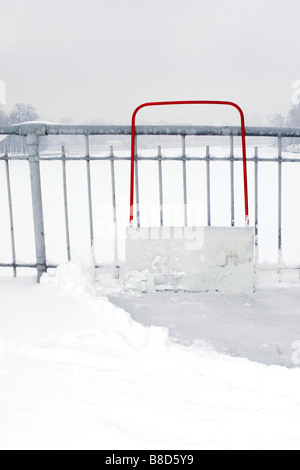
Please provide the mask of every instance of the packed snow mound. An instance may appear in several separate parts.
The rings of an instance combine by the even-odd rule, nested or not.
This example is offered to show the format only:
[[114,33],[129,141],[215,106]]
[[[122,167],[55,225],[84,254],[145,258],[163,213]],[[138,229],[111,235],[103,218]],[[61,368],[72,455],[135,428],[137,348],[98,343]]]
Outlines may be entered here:
[[93,254],[73,260],[60,265],[55,271],[54,275],[44,274],[40,283],[44,285],[49,284],[66,292],[79,295],[96,295],[97,292],[95,284],[95,263]]
[[157,352],[160,348],[164,349],[168,348],[169,342],[169,336],[168,329],[160,327],[145,327],[133,320],[130,315],[122,309],[115,306],[105,297],[97,292],[101,292],[101,287],[96,285],[96,280],[95,263],[93,255],[89,255],[71,261],[59,266],[55,271],[54,275],[48,274],[44,274],[41,280],[41,285],[50,285],[66,293],[84,297],[88,305],[92,306],[93,310],[99,313],[103,327],[97,334],[98,339],[103,343],[107,343],[110,348],[114,345],[119,349],[121,343],[126,347],[140,348],[144,351]]

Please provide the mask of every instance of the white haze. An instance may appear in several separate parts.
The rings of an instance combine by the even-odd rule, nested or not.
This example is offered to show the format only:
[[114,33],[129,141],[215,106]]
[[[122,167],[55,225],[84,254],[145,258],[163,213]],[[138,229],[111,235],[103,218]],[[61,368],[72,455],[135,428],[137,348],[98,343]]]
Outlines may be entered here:
[[[238,102],[245,109],[248,124],[261,124],[266,116],[278,112],[286,114],[291,105],[292,83],[299,78],[298,56],[300,3],[296,0],[263,0],[209,0],[99,0],[52,0],[46,3],[35,0],[1,0],[0,14],[0,79],[7,83],[7,104],[4,108],[8,110],[17,102],[29,102],[37,107],[43,118],[57,121],[64,117],[79,122],[129,123],[132,110],[142,102],[150,100],[193,99],[229,99]],[[140,120],[181,119],[196,122],[198,115],[201,121],[217,123],[221,118],[218,112],[209,110],[203,111],[194,108],[190,113],[145,114]]]

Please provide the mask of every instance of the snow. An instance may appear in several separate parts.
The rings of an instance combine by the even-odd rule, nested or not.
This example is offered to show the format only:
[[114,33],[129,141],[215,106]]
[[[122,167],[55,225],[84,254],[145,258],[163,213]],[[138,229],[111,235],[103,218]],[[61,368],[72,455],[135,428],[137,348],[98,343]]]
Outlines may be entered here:
[[[59,266],[54,275],[46,275],[39,286],[30,278],[17,279],[1,278],[0,285],[1,310],[0,349],[0,449],[250,449],[300,449],[300,426],[299,369],[265,365],[221,354],[199,342],[194,342],[188,347],[171,338],[166,328],[141,325],[122,309],[112,304],[104,294],[113,294],[122,300],[122,290],[113,282],[96,281],[91,256]],[[230,308],[238,309],[233,296],[220,296],[224,301],[224,322]],[[200,314],[206,313],[209,296],[199,295],[205,309]],[[290,295],[296,300],[298,292],[291,291]],[[214,301],[211,309],[221,307]],[[153,310],[158,306],[153,298]]]
[[287,149],[289,152],[294,153],[299,153],[300,151],[300,145],[298,144],[293,144],[289,146],[288,145]]
[[19,123],[14,124],[17,125],[22,126],[27,125],[61,125],[61,124],[50,121],[47,121],[37,120],[35,121],[26,121]]
[[299,285],[281,284],[279,288],[275,283],[266,287],[259,287],[254,294],[222,295],[218,294],[202,295],[191,293],[182,293],[170,294],[163,291],[157,295],[149,294],[135,295],[131,292],[126,292],[121,295],[111,292],[108,297],[112,303],[123,308],[132,315],[135,320],[146,326],[153,325],[167,327],[172,338],[176,341],[189,346],[196,343],[222,354],[228,354],[235,357],[241,357],[268,365],[279,365],[289,367],[294,367],[299,364],[299,355],[294,355],[296,349],[300,351],[297,341],[300,336],[299,307],[300,292]]
[[[143,294],[124,290],[124,270],[121,264],[121,280],[114,281],[112,267],[95,271],[95,256],[81,256],[89,251],[90,246],[85,161],[68,162],[68,190],[71,236],[72,262],[64,263],[66,255],[62,190],[61,162],[41,161],[48,262],[60,265],[55,272],[43,277],[41,286],[33,278],[0,278],[0,449],[300,449],[300,407],[299,388],[300,370],[299,273],[295,271],[260,271],[256,293],[232,295],[169,293]],[[92,162],[92,186],[95,221],[95,253],[97,264],[113,262],[113,221],[111,203],[110,162]],[[34,262],[35,256],[28,161],[10,161],[17,253],[18,262]],[[277,260],[277,198],[278,164],[268,162],[259,164],[260,219],[259,224],[259,259],[267,266]],[[285,163],[283,175],[283,254],[285,263],[299,263],[299,224],[294,215],[294,202],[299,196],[299,165]],[[183,225],[181,162],[164,162],[165,225]],[[154,226],[159,223],[159,205],[157,181],[157,162],[142,161],[140,167],[142,225]],[[212,215],[214,225],[228,225],[230,218],[229,163],[212,163]],[[189,201],[199,201],[189,207],[189,224],[199,226],[206,225],[206,164],[191,162],[187,168]],[[128,222],[128,177],[129,161],[117,161],[116,168],[119,244],[121,259],[124,255],[125,229]],[[11,260],[10,227],[7,200],[5,165],[0,165],[0,257],[3,262]],[[236,223],[243,224],[241,165],[236,164]],[[250,210],[253,216],[253,164],[249,163]],[[268,147],[260,149],[260,156],[275,157],[277,150]],[[225,156],[228,148],[211,147],[212,156]],[[189,156],[205,154],[205,148],[189,149]],[[180,149],[172,149],[163,155],[180,154]],[[119,151],[118,156],[127,156],[128,152]],[[0,273],[11,275],[11,268]],[[148,157],[158,151],[148,150]]]

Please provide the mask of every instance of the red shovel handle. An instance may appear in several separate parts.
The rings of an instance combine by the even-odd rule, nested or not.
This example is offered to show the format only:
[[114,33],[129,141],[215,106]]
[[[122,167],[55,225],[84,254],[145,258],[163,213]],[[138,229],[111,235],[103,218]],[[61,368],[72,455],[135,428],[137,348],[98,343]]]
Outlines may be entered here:
[[167,102],[155,102],[145,103],[139,106],[134,112],[132,118],[131,147],[131,173],[130,196],[130,226],[133,226],[134,194],[135,163],[135,138],[136,134],[135,130],[137,113],[143,108],[148,107],[158,106],[181,105],[203,104],[210,105],[222,105],[234,107],[239,111],[241,119],[241,133],[242,139],[243,161],[244,188],[245,206],[245,217],[246,225],[249,225],[249,213],[248,194],[247,171],[246,141],[245,128],[245,120],[243,111],[237,104],[227,101],[171,101]]

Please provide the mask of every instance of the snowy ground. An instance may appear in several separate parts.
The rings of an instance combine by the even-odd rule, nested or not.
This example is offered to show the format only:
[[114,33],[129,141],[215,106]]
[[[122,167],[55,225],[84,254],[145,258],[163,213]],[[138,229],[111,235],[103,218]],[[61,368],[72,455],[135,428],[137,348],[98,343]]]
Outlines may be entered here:
[[[54,277],[45,278],[43,285],[36,285],[34,278],[0,278],[0,449],[231,449],[300,448],[300,349],[299,304],[300,292],[298,272],[282,272],[280,286],[276,272],[272,283],[259,283],[254,295],[143,294],[127,293],[104,270],[97,274],[97,284],[89,263],[74,262],[60,266]],[[61,168],[60,162],[42,162],[42,175],[48,262],[62,264],[66,258]],[[277,261],[277,164],[266,162],[259,165],[259,260],[266,266]],[[93,162],[92,182],[95,223],[95,251],[98,264],[113,262],[110,162]],[[33,262],[35,258],[28,166],[27,160],[10,164],[18,262]],[[68,163],[68,189],[72,256],[81,256],[89,251],[89,229],[86,193],[85,161]],[[283,257],[285,262],[294,265],[300,261],[299,242],[300,226],[293,209],[299,193],[300,164],[285,164],[283,174]],[[212,197],[213,223],[220,226],[230,224],[230,200],[229,167],[227,163],[212,164]],[[180,162],[164,162],[166,224],[182,225],[182,168]],[[196,201],[189,214],[189,224],[206,225],[206,197],[205,162],[188,165],[189,201]],[[128,221],[128,192],[129,162],[119,161],[116,165],[120,257],[124,257],[124,231]],[[2,262],[11,262],[10,227],[7,206],[5,167],[0,165],[0,257]],[[153,201],[153,181],[157,182],[157,164],[143,161],[140,168],[141,198],[147,207]],[[243,224],[241,166],[236,164],[237,224]],[[156,186],[153,211],[143,211],[143,225],[159,224],[158,188]],[[249,164],[250,204],[253,224],[253,164]],[[260,149],[260,156],[276,156],[276,148],[264,147]],[[226,155],[229,148],[216,147],[211,149],[214,156]],[[11,276],[11,268],[1,270],[1,276]],[[199,154],[199,149],[189,149],[191,156]]]
[[142,294],[137,298],[134,294],[126,294],[122,296],[110,296],[111,302],[131,313],[132,317],[146,326],[154,325],[168,327],[171,337],[183,344],[190,345],[198,341],[204,346],[223,354],[229,354],[236,357],[242,357],[269,365],[283,365],[289,367],[295,367],[292,358],[294,351],[291,346],[300,338],[300,287],[284,287],[265,290],[259,290],[253,295],[234,295],[178,293],[173,295],[168,293]]
[[[44,285],[36,285],[33,279],[0,279],[1,310],[0,315],[0,449],[215,449],[300,449],[300,403],[299,392],[300,370],[260,364],[218,353],[201,341],[202,332],[197,333],[198,341],[188,347],[177,341],[182,340],[191,343],[193,335],[186,330],[180,338],[177,333],[181,320],[175,307],[173,335],[177,340],[170,339],[167,328],[146,327],[134,321],[128,313],[112,304],[103,294],[108,292],[138,318],[138,309],[131,309],[130,295],[125,295],[112,283],[109,289],[101,283],[94,284],[94,274],[88,262],[62,265],[54,277],[44,278]],[[287,290],[268,290],[259,292],[249,299],[225,296],[170,296],[169,301],[151,298],[153,322],[158,323],[159,312],[164,317],[179,302],[189,317],[211,317],[218,326],[217,336],[222,337],[220,321],[222,305],[223,325],[228,322],[238,350],[244,340],[236,333],[234,324],[240,314],[245,320],[250,334],[257,320],[262,327],[261,334],[280,342],[281,337],[300,340],[296,324],[300,291],[295,287]],[[147,317],[149,298],[134,298],[134,304],[140,304],[140,319],[145,323],[151,323]],[[264,322],[259,313],[262,307],[268,312]],[[276,309],[273,321],[270,315],[272,305]],[[285,325],[282,321],[283,317],[288,318]],[[282,306],[282,318],[278,317]]]

